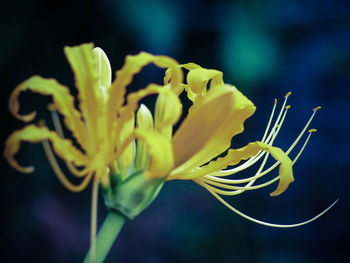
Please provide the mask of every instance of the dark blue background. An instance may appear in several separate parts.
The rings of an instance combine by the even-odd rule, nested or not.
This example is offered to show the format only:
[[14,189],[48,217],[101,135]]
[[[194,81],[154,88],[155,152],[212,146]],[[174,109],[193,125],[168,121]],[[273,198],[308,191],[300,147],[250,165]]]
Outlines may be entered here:
[[[63,46],[92,42],[103,48],[109,57],[114,71],[121,67],[125,55],[144,51],[172,56],[181,63],[193,61],[205,67],[223,71],[225,82],[234,84],[257,105],[257,113],[246,122],[246,132],[232,140],[236,147],[261,138],[275,97],[281,102],[286,92],[292,91],[290,112],[275,144],[287,150],[312,113],[312,108],[321,104],[323,108],[317,115],[311,126],[318,129],[295,167],[295,181],[285,193],[275,198],[268,196],[275,186],[229,198],[230,203],[249,215],[267,221],[278,223],[293,223],[305,220],[320,212],[339,196],[340,202],[329,212],[312,224],[292,229],[276,229],[254,224],[230,212],[204,189],[187,180],[167,183],[154,203],[141,215],[126,224],[106,262],[260,262],[288,263],[293,262],[347,262],[349,247],[349,156],[350,10],[350,1],[280,1],[276,0],[258,1],[162,1],[158,0],[142,1],[70,1],[66,0],[38,1],[12,0],[2,4],[0,53],[1,79],[1,107],[2,143],[12,131],[25,125],[11,117],[7,108],[8,96],[18,83],[35,74],[53,78],[73,88],[73,76],[63,54]],[[48,164],[40,144],[24,144],[17,158],[25,165],[35,164],[37,170],[30,175],[18,174],[1,159],[2,175],[1,197],[3,212],[1,217],[2,259],[6,262],[80,262],[89,246],[90,188],[79,194],[70,193],[57,180]],[[39,95],[25,93],[21,98],[23,113],[38,109],[38,119],[44,119],[51,125],[46,105],[50,100]],[[144,73],[137,77],[130,90],[142,88],[148,81],[160,82],[159,71],[152,67],[147,67]],[[100,198],[99,223],[103,221],[106,211]]]

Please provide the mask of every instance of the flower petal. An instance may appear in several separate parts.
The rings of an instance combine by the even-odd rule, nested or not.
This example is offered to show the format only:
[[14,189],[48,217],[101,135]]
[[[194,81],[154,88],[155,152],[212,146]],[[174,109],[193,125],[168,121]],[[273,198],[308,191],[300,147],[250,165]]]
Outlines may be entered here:
[[211,88],[215,86],[224,84],[223,79],[223,74],[221,71],[206,69],[199,66],[193,63],[188,63],[181,66],[189,70],[189,72],[187,75],[187,86],[186,90],[188,94],[189,99],[193,101],[195,100],[196,96],[204,96],[207,91],[207,85],[210,79],[211,81]]
[[[145,146],[144,142],[141,140],[137,140],[136,150],[135,161],[135,167],[136,171],[143,170],[147,169],[149,165],[150,159]],[[148,108],[143,104],[141,104],[138,111],[137,112],[137,116],[136,121],[137,123],[137,127],[146,130],[153,130],[153,119],[152,114]]]
[[[172,136],[172,128],[174,124],[176,124],[180,117],[182,112],[182,105],[177,97],[178,96],[169,96],[169,93],[161,93],[158,97],[156,102],[155,111],[155,121],[154,123],[155,129],[159,131],[165,135],[170,141]],[[163,88],[168,89],[168,85]]]
[[75,76],[76,86],[79,92],[80,106],[86,124],[89,138],[88,153],[93,154],[97,152],[98,140],[103,140],[106,138],[99,138],[98,129],[98,120],[101,115],[103,115],[103,109],[102,105],[104,100],[104,95],[102,89],[99,88],[99,79],[98,60],[93,51],[93,43],[88,44],[72,47],[65,47],[64,50]]
[[239,163],[240,161],[245,160],[253,156],[262,150],[269,152],[275,159],[281,163],[279,169],[279,178],[280,178],[278,186],[275,191],[271,192],[271,196],[275,196],[283,193],[294,180],[292,168],[293,163],[292,162],[286,153],[285,153],[279,148],[272,146],[259,142],[253,142],[255,143],[250,143],[246,146],[242,148],[238,149],[230,149],[227,154],[227,155],[214,161],[212,161],[208,164],[194,170],[190,173],[187,173],[169,176],[168,179],[192,179],[200,177],[226,168],[226,167],[235,165]]
[[6,141],[4,153],[5,158],[9,163],[13,167],[19,171],[25,173],[29,173],[33,171],[34,167],[21,167],[18,163],[14,158],[15,154],[19,151],[20,145],[22,141],[36,143],[45,140],[49,140],[52,144],[54,150],[58,156],[65,160],[73,163],[78,166],[88,166],[88,158],[73,146],[71,140],[64,139],[54,132],[49,130],[45,127],[38,127],[34,125],[28,125],[22,129],[14,132],[10,135]]
[[74,99],[70,93],[69,88],[59,83],[54,79],[46,79],[39,76],[34,76],[18,85],[12,93],[9,100],[9,107],[12,114],[17,118],[23,121],[28,122],[33,120],[36,114],[35,112],[25,115],[19,115],[19,102],[18,98],[21,92],[28,90],[47,96],[52,96],[54,108],[64,116],[64,122],[67,128],[71,130],[75,138],[84,149],[86,138],[86,132],[85,125],[82,121],[80,112],[74,107]]
[[190,110],[188,115],[177,131],[173,139],[174,154],[177,168],[175,169],[174,174],[180,172],[182,173],[186,170],[191,170],[202,165],[219,155],[230,147],[232,137],[244,130],[243,124],[246,119],[253,114],[255,108],[252,102],[250,101],[234,87],[227,85],[214,87],[209,90],[205,97],[196,99]]
[[[121,108],[119,118],[117,119],[117,123],[116,127],[119,127],[113,133],[115,137],[115,142],[119,140],[120,135],[123,125],[129,121],[133,116],[134,112],[137,110],[139,101],[143,98],[149,95],[154,94],[164,94],[169,97],[169,100],[173,101],[173,105],[178,105],[176,106],[181,107],[180,101],[177,95],[171,90],[155,84],[149,84],[146,88],[130,94],[128,96],[126,105]],[[164,120],[163,125],[165,126],[170,124],[174,122],[174,116],[168,116],[169,118]]]
[[[133,161],[134,155],[134,143],[130,143],[129,146],[128,146],[117,160],[118,166],[122,174],[125,174]],[[118,140],[117,147],[118,148],[123,142],[125,140],[134,132],[135,121],[133,116],[130,120],[126,121],[124,125],[121,127],[120,136]]]
[[99,88],[103,90],[104,95],[107,99],[108,90],[111,86],[112,75],[111,70],[110,62],[109,62],[108,58],[102,49],[98,47],[97,47],[92,50],[96,60],[98,61],[98,76]]
[[138,139],[143,141],[146,146],[147,151],[149,156],[150,156],[151,160],[148,170],[144,172],[145,177],[148,179],[162,178],[166,177],[174,166],[174,158],[171,144],[167,138],[156,130],[145,130],[136,128],[135,131],[135,135]]
[[181,84],[183,77],[182,72],[177,62],[171,58],[164,56],[155,56],[145,52],[142,52],[136,55],[130,55],[126,57],[125,63],[121,69],[116,72],[116,77],[112,85],[109,95],[107,118],[110,126],[109,126],[108,130],[112,132],[112,134],[120,128],[117,127],[116,118],[117,113],[121,110],[126,92],[126,88],[132,81],[134,75],[140,72],[142,68],[151,63],[153,63],[159,67],[163,68],[167,68],[169,83],[173,91],[177,94],[181,93],[182,89],[183,88]]

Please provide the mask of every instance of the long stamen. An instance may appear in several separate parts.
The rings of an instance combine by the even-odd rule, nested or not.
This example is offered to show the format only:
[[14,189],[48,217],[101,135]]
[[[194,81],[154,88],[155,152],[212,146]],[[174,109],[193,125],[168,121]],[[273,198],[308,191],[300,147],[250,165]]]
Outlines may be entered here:
[[[275,111],[277,104],[277,99],[275,99],[273,108],[266,128],[263,136],[261,140],[261,142],[264,142],[265,144],[265,140],[271,125]],[[248,164],[252,165],[261,158],[264,153],[262,152],[264,151],[259,151],[256,155],[250,158],[245,162],[241,165],[234,168],[238,170],[239,166],[242,169],[244,164],[246,168]],[[271,134],[273,134],[275,130],[273,127],[270,133]],[[277,119],[274,126],[275,127],[278,120],[279,119]],[[283,109],[285,108],[281,108],[281,112]]]
[[[242,164],[237,167],[233,168],[229,170],[224,170],[221,172],[225,171],[229,171],[241,169],[247,169],[244,167],[248,167],[252,165],[262,157],[262,151],[259,151],[256,155],[250,158]],[[271,123],[274,115],[277,104],[277,99],[275,99],[274,104],[269,120],[263,136],[261,141],[264,142],[270,128]],[[218,176],[225,176],[220,174],[222,173],[220,172],[216,172],[218,173],[214,173]],[[276,119],[274,126],[275,128],[277,121],[278,123],[279,118]],[[274,130],[274,128],[271,129],[273,130],[269,133],[272,133]],[[284,109],[282,106],[281,111]]]
[[85,189],[89,182],[92,176],[92,175],[91,171],[88,175],[86,175],[82,182],[78,185],[75,185],[70,182],[64,174],[59,166],[50,146],[49,142],[46,140],[42,142],[45,153],[52,168],[57,177],[65,187],[69,190],[73,192],[80,192]]
[[[218,193],[226,195],[237,195],[245,191],[246,190],[251,190],[257,186],[251,188],[251,185],[257,180],[255,179],[251,179],[248,183],[248,184],[243,187],[234,186],[215,182],[215,180],[208,179],[208,177],[204,177],[203,176],[202,181],[208,184],[218,186],[222,188],[227,189],[236,190],[234,191],[228,191],[219,189],[212,187],[212,190]],[[255,176],[256,177],[258,176],[265,165],[269,155],[267,152],[264,159]],[[221,179],[223,178],[219,178],[217,179]]]
[[[256,163],[263,155],[267,154],[267,153],[263,151],[259,151],[256,155],[241,165],[231,169],[222,170],[220,171],[211,173],[211,175],[218,176],[226,176],[234,174],[246,169]],[[285,119],[287,113],[290,108],[290,106],[285,106],[287,107],[282,108],[278,117],[268,137],[265,142],[266,143],[270,145],[272,145],[280,130]],[[286,97],[285,102],[283,105],[284,107],[285,105],[288,97]],[[281,118],[282,115],[282,120]]]
[[317,129],[311,129],[307,132],[309,132],[309,134],[303,145],[301,149],[297,155],[292,162],[293,164],[294,165],[299,158],[302,153],[304,150],[310,138],[312,133],[317,132]]
[[[206,178],[220,182],[228,184],[235,184],[246,183],[259,178],[275,169],[279,164],[279,162],[277,162],[271,166],[260,174],[256,174],[253,176],[248,178],[242,179],[230,179],[218,178],[218,173],[221,174],[220,171],[206,176]],[[308,128],[311,122],[315,115],[315,113],[322,107],[317,107],[313,109],[313,113],[304,127],[296,139],[286,152],[287,155],[291,152],[300,140]],[[295,163],[304,149],[311,135],[311,133],[317,131],[314,129],[309,130],[309,134],[310,133],[305,142],[302,148],[299,152],[295,159],[293,160],[293,164]],[[277,177],[273,179],[271,183],[275,182],[279,178]]]
[[[50,110],[52,121],[53,119],[53,122],[55,130],[60,137],[63,138],[64,138],[64,134],[62,126],[58,115],[56,111],[52,110]],[[78,177],[82,177],[86,175],[87,171],[87,169],[86,168],[81,170],[77,169],[72,163],[65,161],[67,167],[72,174]]]
[[275,99],[274,104],[269,120],[263,136],[261,140],[263,143],[268,133],[270,126],[271,125],[274,114],[277,104],[277,99]]
[[309,223],[317,219],[327,212],[329,210],[337,203],[339,199],[335,201],[327,208],[312,218],[306,221],[300,222],[302,223],[290,224],[276,224],[262,221],[251,217],[241,212],[235,208],[230,205],[217,194],[211,190],[212,189],[206,187],[203,183],[197,182],[205,188],[218,200],[228,208],[232,211],[246,219],[255,223],[256,223],[267,226],[279,228],[287,228],[298,227]]
[[[218,189],[221,192],[216,192],[225,195],[235,195],[240,194],[242,190],[252,190],[262,188],[271,184],[275,182],[279,179],[279,175],[269,181],[259,185],[251,186],[255,181],[256,179],[260,178],[265,175],[272,171],[280,163],[276,162],[276,163],[261,173],[259,171],[253,176],[249,178],[232,180],[228,179],[220,178],[213,176],[208,175],[203,178],[203,182],[220,187],[226,189],[236,190],[234,191],[225,191]],[[311,129],[308,136],[305,141],[302,147],[299,151],[296,157],[292,161],[294,165],[304,150],[310,138],[312,133],[316,132],[316,129]],[[249,183],[243,187],[237,186],[233,186],[230,184],[241,184],[244,183]]]
[[302,131],[294,142],[287,151],[286,153],[289,154],[290,152],[295,146],[299,141],[300,139],[306,131],[308,128],[316,113],[320,108],[321,110],[321,107],[319,106],[313,109],[313,113],[311,117],[310,118]]
[[[213,191],[219,194],[226,195],[237,195],[247,190],[252,190],[259,189],[274,183],[280,178],[278,176],[264,183],[257,185],[251,186],[255,181],[257,179],[261,177],[270,172],[272,167],[271,167],[260,174],[256,172],[255,178],[251,177],[250,181],[246,180],[250,178],[243,179],[240,181],[249,182],[244,186],[235,186],[231,185],[232,181],[228,183],[227,179],[219,178],[212,176],[211,177],[207,176],[203,177],[199,179],[207,185],[210,186]],[[308,136],[305,141],[302,147],[293,161],[293,165],[295,164],[304,150],[310,138],[312,133],[316,132],[316,129],[311,129]],[[229,191],[223,190],[213,187],[213,185],[225,189],[235,190],[233,191]]]

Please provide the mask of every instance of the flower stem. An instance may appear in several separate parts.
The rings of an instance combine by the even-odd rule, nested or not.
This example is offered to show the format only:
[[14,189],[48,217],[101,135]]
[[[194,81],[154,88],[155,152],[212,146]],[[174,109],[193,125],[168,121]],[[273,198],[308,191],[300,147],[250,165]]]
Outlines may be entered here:
[[[115,210],[110,210],[97,236],[96,243],[96,260],[94,263],[102,263],[106,257],[110,250],[120,231],[126,220],[126,217],[122,215],[122,214]],[[91,252],[90,250],[84,259],[83,263],[92,263],[89,260]]]

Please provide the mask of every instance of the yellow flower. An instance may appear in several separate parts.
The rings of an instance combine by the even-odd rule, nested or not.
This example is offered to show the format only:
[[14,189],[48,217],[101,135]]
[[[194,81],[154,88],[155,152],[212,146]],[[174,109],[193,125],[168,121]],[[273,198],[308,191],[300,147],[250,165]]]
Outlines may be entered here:
[[[34,76],[18,85],[11,95],[9,102],[9,107],[12,114],[19,119],[25,122],[31,122],[35,117],[35,112],[25,115],[19,114],[19,96],[21,92],[28,90],[52,97],[52,104],[48,106],[52,113],[56,132],[49,130],[46,126],[30,124],[22,129],[12,133],[6,141],[4,155],[10,165],[19,171],[29,173],[33,171],[33,167],[21,167],[14,158],[15,154],[19,151],[21,142],[42,142],[50,163],[57,176],[64,186],[70,190],[76,192],[82,191],[93,178],[92,218],[91,223],[91,243],[93,247],[96,230],[97,191],[99,181],[105,188],[110,185],[109,169],[126,177],[126,170],[133,160],[134,148],[129,146],[130,142],[130,136],[137,138],[152,146],[155,150],[148,152],[153,158],[162,151],[171,152],[171,145],[159,132],[134,129],[134,113],[137,109],[139,100],[150,94],[165,94],[170,99],[178,101],[177,95],[181,92],[182,73],[176,61],[164,56],[155,56],[143,52],[134,56],[128,56],[124,65],[120,70],[116,72],[115,80],[111,83],[112,77],[110,64],[104,52],[99,48],[94,48],[93,44],[84,44],[76,47],[65,47],[64,51],[75,76],[75,85],[78,91],[79,105],[79,111],[75,106],[74,97],[69,93],[69,88],[52,79],[48,79],[38,76]],[[126,88],[132,81],[133,76],[149,63],[154,63],[159,67],[169,69],[170,74],[169,89],[164,89],[161,85],[151,84],[139,91],[128,95],[125,104]],[[166,176],[173,165],[173,160],[168,158],[163,160],[162,156],[157,156],[158,160],[153,160],[148,171],[149,175]],[[57,162],[54,153],[64,160],[72,175],[82,179],[81,184],[75,185],[64,175]],[[71,140],[64,138],[62,129],[56,111],[64,117],[64,125],[69,129],[80,148],[75,146]]]
[[[187,83],[182,85],[192,103],[188,114],[172,137],[172,129],[180,115],[181,105],[174,105],[177,100],[171,100],[162,94],[158,98],[156,105],[154,126],[149,123],[148,127],[159,131],[171,141],[174,157],[169,154],[169,158],[174,158],[174,167],[167,176],[165,180],[192,180],[206,189],[223,204],[236,213],[256,223],[276,227],[296,227],[313,221],[330,209],[334,204],[310,220],[295,224],[285,225],[268,223],[250,217],[237,210],[221,198],[218,194],[230,196],[240,194],[248,190],[258,189],[279,181],[277,188],[272,192],[271,197],[283,193],[294,180],[292,167],[299,158],[309,140],[311,135],[317,129],[310,129],[303,145],[292,161],[288,156],[306,132],[316,112],[320,107],[313,108],[313,113],[299,135],[286,152],[272,145],[280,130],[290,106],[286,106],[287,100],[291,93],[287,93],[280,111],[272,126],[272,122],[277,104],[276,99],[263,138],[259,141],[253,142],[240,149],[230,149],[232,137],[242,132],[244,121],[254,113],[255,105],[233,86],[224,84],[222,71],[205,69],[193,63],[178,66],[188,70]],[[244,179],[228,179],[223,177],[230,176],[250,167],[261,159],[263,160],[255,175]],[[279,175],[264,183],[253,185],[257,180],[275,169],[279,165]],[[142,118],[147,119],[151,124],[152,116],[146,106],[142,105],[138,113],[139,122],[142,122]],[[264,170],[269,155],[276,159],[276,163]],[[233,168],[227,168],[236,165],[243,160],[247,160],[242,164]],[[172,122],[166,121],[169,116],[174,117]],[[168,79],[166,73],[165,80],[166,85]],[[170,69],[166,72],[170,75]]]
[[[64,138],[58,120],[54,117],[57,132],[50,131],[46,126],[29,125],[22,129],[11,134],[6,143],[5,156],[11,166],[22,172],[28,173],[33,171],[33,167],[21,167],[14,158],[20,147],[21,141],[36,142],[49,140],[52,144],[53,149],[58,156],[65,160],[73,175],[84,178],[82,183],[76,186],[71,183],[58,171],[57,175],[62,182],[70,191],[79,191],[83,190],[93,175],[104,184],[108,184],[107,168],[119,157],[118,164],[124,169],[132,163],[133,147],[126,147],[122,152],[118,150],[131,133],[137,138],[141,138],[146,141],[152,140],[150,134],[154,137],[161,137],[157,131],[142,132],[134,129],[133,119],[139,100],[150,94],[165,93],[172,99],[178,100],[175,92],[179,92],[177,88],[182,80],[182,74],[175,61],[170,58],[162,56],[155,56],[145,53],[134,56],[128,56],[125,64],[121,70],[117,71],[115,81],[111,84],[111,71],[108,59],[100,48],[93,48],[93,44],[86,44],[75,47],[65,47],[65,53],[74,73],[80,101],[79,107],[80,111],[75,108],[74,99],[67,88],[53,79],[46,79],[39,76],[34,76],[18,85],[10,97],[9,105],[10,110],[14,116],[23,121],[30,122],[35,118],[35,112],[25,115],[20,115],[18,97],[22,91],[28,90],[52,97],[53,102],[49,108],[58,112],[63,115],[65,125],[71,132],[82,150],[75,147],[71,141]],[[161,67],[173,69],[169,85],[175,88],[171,90],[164,89],[159,85],[151,84],[144,89],[128,95],[128,101],[124,106],[124,97],[126,93],[126,87],[132,81],[133,75],[139,72],[142,67],[152,62]],[[165,168],[164,174],[168,173]]]
[[[28,173],[33,171],[33,167],[21,167],[13,156],[19,151],[21,142],[42,142],[52,168],[65,187],[74,192],[82,191],[93,179],[92,217],[91,224],[93,246],[96,229],[97,190],[100,182],[106,191],[107,205],[116,206],[114,196],[123,201],[122,207],[136,201],[127,193],[138,190],[150,193],[137,211],[126,216],[131,218],[136,215],[151,202],[165,180],[192,180],[205,188],[220,201],[235,212],[255,222],[273,226],[282,226],[258,221],[243,214],[225,202],[219,195],[236,195],[248,190],[258,189],[278,181],[278,186],[270,195],[278,195],[285,191],[293,180],[292,166],[300,156],[313,130],[311,130],[303,146],[293,161],[287,156],[304,135],[317,109],[290,148],[285,152],[272,145],[290,107],[285,105],[289,94],[285,95],[285,100],[276,121],[271,126],[277,102],[275,104],[263,138],[240,149],[230,149],[231,138],[244,131],[243,122],[255,112],[255,105],[234,87],[223,82],[223,75],[221,71],[205,69],[193,63],[181,65],[169,57],[152,55],[144,52],[134,56],[127,56],[124,66],[116,73],[113,83],[110,64],[104,52],[99,48],[94,48],[93,44],[85,44],[75,47],[65,47],[64,51],[75,76],[75,85],[78,91],[79,109],[75,108],[75,101],[68,88],[55,80],[34,76],[18,85],[10,97],[9,108],[13,115],[24,122],[31,122],[35,117],[35,112],[25,115],[19,114],[19,94],[27,90],[52,97],[52,102],[49,106],[56,131],[51,131],[44,125],[31,124],[11,134],[7,140],[4,154],[9,164],[19,171]],[[133,93],[127,94],[126,87],[132,82],[133,76],[150,62],[166,70],[163,85],[150,84],[145,88]],[[253,165],[262,157],[263,161],[256,174],[246,179],[228,179],[224,177],[234,174]],[[173,127],[181,117],[182,105],[178,97],[184,90],[192,104],[186,117],[173,135]],[[64,175],[57,162],[54,153],[64,160],[71,174],[83,180],[76,186]],[[140,100],[151,94],[158,94],[154,117],[145,105],[139,105]],[[254,185],[256,181],[279,165],[279,175],[266,183]],[[64,116],[64,124],[74,137],[76,144],[64,137],[57,112]],[[263,171],[267,159],[269,155],[276,159],[276,164]],[[183,84],[183,69],[187,70],[187,81]],[[119,180],[119,184],[113,191],[113,180]],[[142,178],[136,176],[134,181],[128,179],[141,172]],[[244,160],[243,164],[234,168],[229,168]]]

